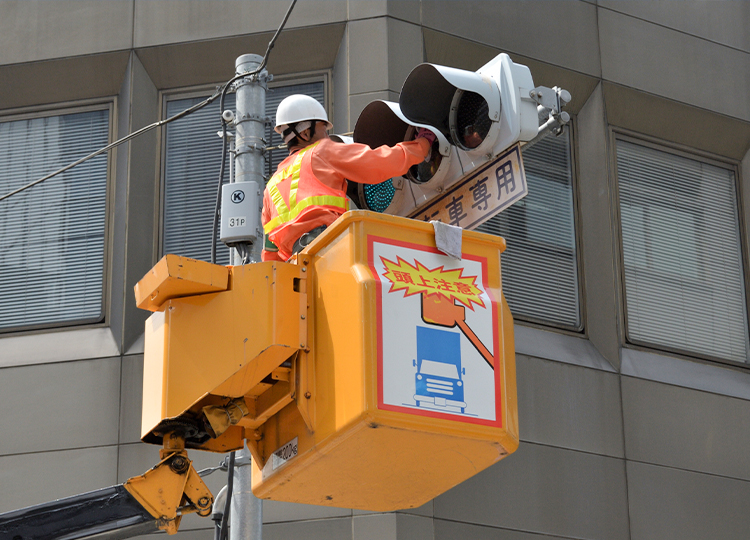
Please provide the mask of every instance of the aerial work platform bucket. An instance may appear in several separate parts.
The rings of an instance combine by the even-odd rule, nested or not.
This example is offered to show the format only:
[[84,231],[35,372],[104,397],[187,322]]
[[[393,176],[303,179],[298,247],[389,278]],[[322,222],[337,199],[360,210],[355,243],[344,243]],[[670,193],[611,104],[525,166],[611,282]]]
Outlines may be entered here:
[[[297,264],[265,263],[230,268],[226,288],[196,296],[194,284],[185,298],[173,292],[169,299],[142,306],[156,312],[156,325],[147,323],[145,373],[160,373],[161,397],[144,406],[144,440],[154,440],[160,425],[190,421],[199,426],[203,408],[244,401],[247,413],[214,439],[199,433],[187,446],[217,451],[240,447],[244,436],[253,455],[253,492],[262,499],[383,511],[419,506],[515,451],[518,445],[516,383],[512,317],[501,291],[500,255],[506,246],[502,238],[470,231],[462,232],[462,259],[455,259],[436,249],[434,226],[423,222],[357,210],[344,215],[296,257]],[[213,372],[207,387],[186,392],[172,387],[171,376],[182,386],[196,367]],[[158,285],[143,285],[140,298],[151,298]],[[213,323],[227,310],[228,327]],[[169,408],[170,393],[181,399],[177,408]],[[284,332],[273,332],[274,324],[284,324]],[[211,332],[199,333],[205,323]]]

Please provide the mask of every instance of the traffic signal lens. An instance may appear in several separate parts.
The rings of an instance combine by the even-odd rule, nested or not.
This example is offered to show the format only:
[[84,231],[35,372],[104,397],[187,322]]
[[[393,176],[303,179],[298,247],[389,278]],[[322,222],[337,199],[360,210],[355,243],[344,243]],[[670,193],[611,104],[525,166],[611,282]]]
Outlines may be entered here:
[[390,205],[393,200],[396,191],[392,179],[390,179],[378,184],[363,184],[362,189],[363,195],[362,199],[367,209],[381,213],[385,211]]
[[439,151],[439,144],[437,140],[432,145],[431,153],[429,159],[411,167],[407,173],[407,176],[409,180],[418,184],[423,184],[431,180],[438,170],[442,162],[443,157]]
[[489,133],[492,122],[489,117],[489,107],[487,101],[478,93],[467,91],[457,90],[454,97],[449,121],[450,125],[451,137],[458,146],[465,150],[470,150],[479,147]]

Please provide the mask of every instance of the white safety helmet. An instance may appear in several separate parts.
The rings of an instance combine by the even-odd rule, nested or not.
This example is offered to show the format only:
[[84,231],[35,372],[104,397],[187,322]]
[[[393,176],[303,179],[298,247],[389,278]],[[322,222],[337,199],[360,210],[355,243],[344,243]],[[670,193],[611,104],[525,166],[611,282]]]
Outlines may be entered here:
[[[327,129],[331,129],[332,125],[329,121],[324,107],[315,99],[306,95],[295,94],[287,97],[280,103],[277,109],[275,131],[283,137],[285,132],[291,126],[303,122],[315,120],[325,122]],[[305,125],[298,125],[296,130],[298,133],[308,128],[311,124]],[[290,132],[285,139],[286,143],[296,134]]]

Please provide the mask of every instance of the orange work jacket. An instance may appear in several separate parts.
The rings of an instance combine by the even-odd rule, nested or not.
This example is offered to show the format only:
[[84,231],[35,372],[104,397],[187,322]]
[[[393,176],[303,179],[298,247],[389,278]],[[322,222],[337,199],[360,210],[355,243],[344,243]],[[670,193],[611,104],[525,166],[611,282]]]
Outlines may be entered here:
[[262,218],[265,233],[278,248],[278,253],[263,251],[262,260],[286,260],[291,256],[294,243],[303,234],[321,225],[329,225],[348,209],[346,194],[347,179],[360,183],[375,184],[405,173],[410,167],[423,161],[429,150],[429,141],[420,138],[414,141],[400,143],[392,147],[383,146],[374,150],[363,144],[345,144],[323,139],[288,156],[278,167],[277,171],[268,182],[264,194]]

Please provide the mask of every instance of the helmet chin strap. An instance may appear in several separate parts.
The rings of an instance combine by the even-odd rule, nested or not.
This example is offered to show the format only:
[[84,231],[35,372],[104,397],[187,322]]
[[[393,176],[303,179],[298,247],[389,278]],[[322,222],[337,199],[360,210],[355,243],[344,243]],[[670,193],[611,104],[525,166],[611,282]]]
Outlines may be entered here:
[[[297,142],[302,141],[308,143],[313,139],[315,134],[316,120],[307,121],[301,122],[289,128],[284,134],[284,138],[287,145],[295,146],[299,146],[299,144],[290,144],[296,137]],[[309,136],[306,138],[301,135],[309,129]],[[308,124],[310,125],[298,131],[298,126]]]

